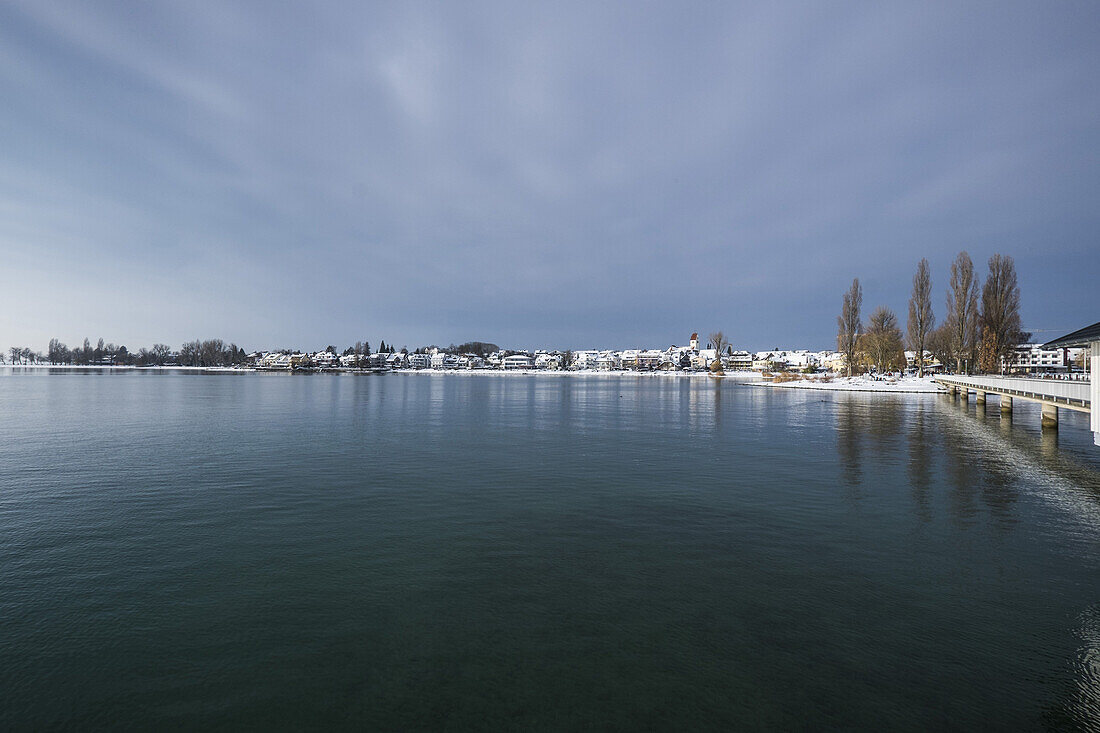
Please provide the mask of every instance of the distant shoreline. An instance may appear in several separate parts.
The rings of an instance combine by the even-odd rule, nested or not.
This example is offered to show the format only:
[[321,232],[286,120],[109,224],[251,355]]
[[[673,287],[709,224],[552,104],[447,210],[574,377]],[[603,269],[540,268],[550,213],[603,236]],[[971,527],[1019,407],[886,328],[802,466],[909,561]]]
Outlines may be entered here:
[[[715,374],[704,371],[678,371],[584,370],[490,369],[438,369],[427,368],[389,370],[380,374],[488,376],[524,376],[597,377],[629,376],[663,378],[698,378],[737,379],[746,382],[756,382],[762,379],[761,373],[740,371]],[[41,364],[19,365],[3,364],[0,368],[12,369],[67,370],[158,371],[291,374],[296,373],[289,370],[258,369],[253,367],[162,366]],[[357,375],[370,373],[365,371],[335,369],[318,372],[304,372],[311,374]]]

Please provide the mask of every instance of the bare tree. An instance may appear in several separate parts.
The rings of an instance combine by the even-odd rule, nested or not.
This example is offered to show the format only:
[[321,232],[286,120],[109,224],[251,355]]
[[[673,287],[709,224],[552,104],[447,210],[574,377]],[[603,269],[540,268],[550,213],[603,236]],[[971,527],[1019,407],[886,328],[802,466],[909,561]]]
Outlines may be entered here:
[[152,351],[155,365],[163,365],[167,360],[171,353],[171,349],[168,345],[161,343],[153,344]]
[[201,341],[195,340],[196,341],[187,342],[182,345],[180,351],[180,361],[183,366],[199,366],[200,364],[202,345]]
[[973,354],[977,347],[978,303],[978,284],[974,276],[973,263],[967,252],[962,251],[952,264],[947,301],[947,313],[946,322],[950,336],[951,349],[956,362],[956,372],[962,372],[964,359],[968,364],[968,368],[972,364]]
[[48,360],[53,364],[60,364],[65,362],[68,350],[66,346],[55,338],[50,340],[47,353]]
[[947,323],[943,323],[928,334],[927,347],[936,361],[944,368],[949,364],[952,358],[951,337]]
[[716,356],[715,362],[710,365],[711,369],[719,373],[723,372],[721,358],[721,353],[723,349],[727,344],[723,331],[717,331],[710,334],[709,338],[715,350]]
[[902,344],[902,335],[896,315],[887,307],[879,306],[871,314],[867,331],[860,339],[860,348],[879,371],[889,371],[904,364],[905,359]]
[[1002,361],[1007,362],[1014,351],[1014,347],[1024,338],[1019,311],[1020,307],[1020,293],[1013,258],[995,253],[988,261],[989,273],[982,289],[980,321],[981,335],[980,368],[985,372],[1000,372]]
[[854,278],[849,290],[844,294],[843,299],[842,314],[837,318],[838,326],[838,344],[837,349],[845,356],[848,376],[851,377],[858,347],[859,336],[862,329],[860,314],[862,303],[862,291],[858,278]]
[[931,304],[931,282],[928,261],[922,258],[918,264],[918,268],[913,280],[913,288],[909,304],[909,310],[907,328],[910,347],[916,352],[916,359],[919,377],[924,377],[924,354],[927,346],[928,336],[935,324],[935,320]]

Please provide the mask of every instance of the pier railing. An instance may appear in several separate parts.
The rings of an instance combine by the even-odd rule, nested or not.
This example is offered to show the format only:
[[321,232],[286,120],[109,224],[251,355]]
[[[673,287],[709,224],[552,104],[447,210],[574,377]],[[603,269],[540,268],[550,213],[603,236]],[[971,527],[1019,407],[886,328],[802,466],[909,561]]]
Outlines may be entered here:
[[936,381],[946,386],[953,386],[981,392],[988,392],[1045,402],[1080,411],[1089,411],[1091,406],[1090,397],[1090,383],[1085,381],[1056,380],[1051,379],[991,376],[944,375],[936,378]]

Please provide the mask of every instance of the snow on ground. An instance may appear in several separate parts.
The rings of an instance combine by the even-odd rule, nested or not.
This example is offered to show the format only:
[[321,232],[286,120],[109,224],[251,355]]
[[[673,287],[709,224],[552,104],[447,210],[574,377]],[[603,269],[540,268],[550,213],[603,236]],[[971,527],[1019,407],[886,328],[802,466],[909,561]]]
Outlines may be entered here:
[[[689,372],[681,371],[648,371],[638,372],[627,370],[582,370],[494,369],[401,369],[386,373],[398,374],[488,376],[548,376],[571,377],[619,377],[626,376],[660,378],[713,378],[717,377],[744,382],[753,382],[761,379],[760,372],[727,372],[723,375],[714,375],[704,371]],[[230,372],[250,372],[258,370],[250,367],[217,367],[155,366],[144,367],[101,365],[64,365],[34,364],[20,365],[0,364],[0,368],[27,369],[79,370],[179,371]],[[269,370],[275,373],[290,372],[287,370]]]
[[759,382],[755,384],[767,387],[835,391],[884,392],[903,393],[938,393],[945,390],[929,378],[907,377],[876,379],[866,376],[848,378],[835,377],[828,381],[819,378],[785,382]]
[[478,375],[501,376],[546,376],[569,377],[622,377],[626,376],[656,378],[687,378],[718,377],[745,382],[759,380],[762,375],[758,372],[727,372],[723,375],[713,375],[704,371],[687,372],[683,371],[661,371],[603,370],[546,370],[532,369],[436,369],[426,368],[424,369],[404,369],[391,372],[397,374],[442,375],[459,375],[474,376]]
[[250,367],[200,367],[171,365],[173,366],[148,366],[120,365],[84,365],[62,364],[0,364],[0,368],[17,369],[70,370],[108,370],[131,371],[200,371],[239,372],[251,372],[256,370]]

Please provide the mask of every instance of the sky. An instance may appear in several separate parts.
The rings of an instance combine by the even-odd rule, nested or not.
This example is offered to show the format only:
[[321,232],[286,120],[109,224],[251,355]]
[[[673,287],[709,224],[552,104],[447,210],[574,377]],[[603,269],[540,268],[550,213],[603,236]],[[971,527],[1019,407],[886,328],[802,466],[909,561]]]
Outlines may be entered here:
[[913,272],[922,256],[932,265],[935,316],[942,320],[950,261],[966,249],[982,272],[991,253],[1012,255],[1020,277],[1023,324],[1042,341],[1100,320],[1100,13],[1097,2],[632,3],[564,2],[75,2],[15,0],[0,7],[0,342],[44,351],[50,337],[75,345],[85,337],[137,347],[218,337],[250,349],[343,347],[360,340],[415,346],[482,340],[513,348],[666,347],[721,328],[736,348],[833,348],[842,296],[854,276],[863,283],[865,313],[883,303],[905,320]]

